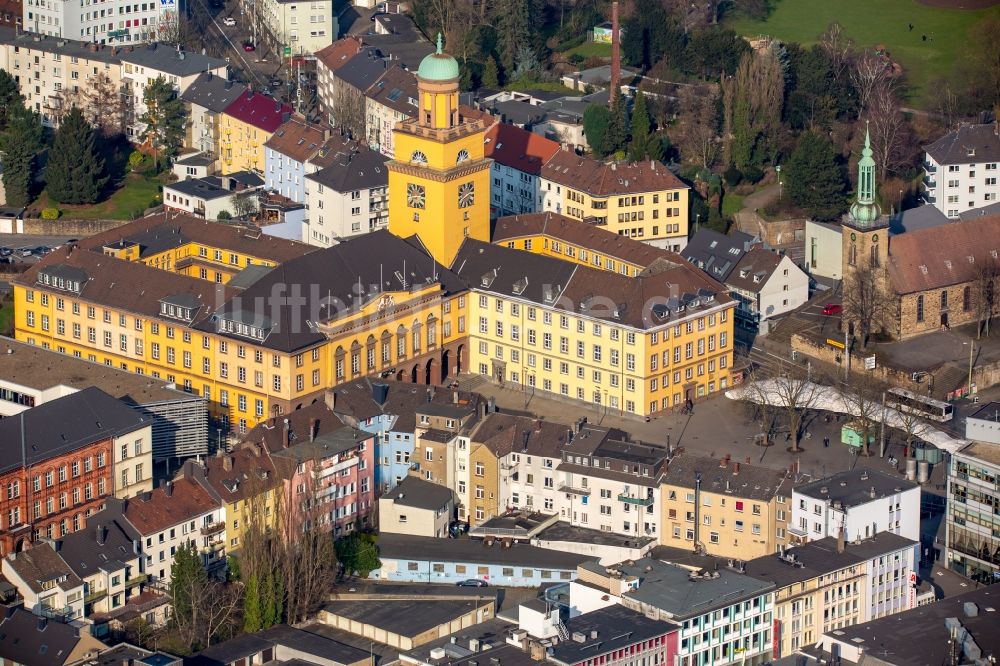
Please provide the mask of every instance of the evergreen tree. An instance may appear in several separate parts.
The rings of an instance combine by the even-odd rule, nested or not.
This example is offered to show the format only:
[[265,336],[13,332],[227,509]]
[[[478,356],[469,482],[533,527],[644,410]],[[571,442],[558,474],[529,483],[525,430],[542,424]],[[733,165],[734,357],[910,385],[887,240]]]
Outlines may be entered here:
[[20,106],[14,106],[10,108],[7,130],[0,138],[0,150],[3,154],[3,171],[2,178],[8,205],[15,207],[26,207],[33,199],[36,171],[36,156],[42,145],[43,131],[39,115]]
[[99,156],[96,148],[94,132],[79,109],[74,107],[65,117],[56,134],[46,169],[47,194],[56,201],[66,204],[87,204],[96,202],[108,178],[104,174],[104,162]]
[[607,133],[605,137],[604,152],[607,155],[623,150],[627,146],[629,124],[627,106],[620,93],[612,91],[613,96]]
[[173,602],[173,610],[174,616],[188,622],[196,611],[192,592],[208,583],[207,574],[204,568],[201,557],[193,544],[180,547],[176,552],[171,570],[170,592]]
[[154,155],[154,166],[159,169],[159,158],[161,154],[168,157],[173,156],[181,145],[184,136],[185,118],[184,107],[172,85],[162,77],[158,77],[146,86],[143,97],[147,110],[139,119],[147,126],[143,138],[150,142]]
[[783,181],[786,194],[798,206],[802,208],[813,218],[819,220],[834,220],[846,210],[845,186],[846,180],[843,166],[838,160],[832,144],[825,137],[812,133],[806,133],[801,138],[795,150],[786,164]]
[[259,631],[263,628],[260,587],[258,580],[255,576],[251,576],[247,581],[244,590],[244,631],[247,633],[253,633]]
[[6,128],[13,109],[22,108],[25,101],[20,93],[18,83],[10,73],[0,68],[0,129]]
[[260,586],[260,601],[259,605],[260,609],[261,624],[262,628],[267,628],[277,623],[279,619],[275,617],[276,604],[275,603],[275,579],[273,575],[269,573],[263,579]]
[[606,106],[596,104],[592,104],[585,109],[583,120],[583,131],[592,152],[601,157],[605,156],[604,148],[610,120],[610,114]]
[[629,158],[634,161],[645,159],[648,155],[650,146],[650,120],[643,93],[638,91],[632,112],[631,127],[631,141],[629,145]]
[[498,12],[496,25],[497,41],[501,62],[506,72],[514,72],[518,50],[524,46],[532,46],[534,31],[530,0],[503,0]]
[[482,87],[493,89],[498,89],[500,85],[498,67],[497,63],[494,57],[490,54],[487,58],[484,64],[481,80]]
[[375,535],[355,531],[347,536],[337,540],[335,546],[337,559],[343,564],[346,572],[350,573],[357,572],[360,577],[367,578],[370,572],[381,567],[381,563],[378,557]]

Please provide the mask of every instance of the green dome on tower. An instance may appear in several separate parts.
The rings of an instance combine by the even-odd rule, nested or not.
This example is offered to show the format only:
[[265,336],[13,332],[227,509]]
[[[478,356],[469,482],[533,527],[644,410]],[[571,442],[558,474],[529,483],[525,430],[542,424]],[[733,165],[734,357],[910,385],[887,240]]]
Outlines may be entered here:
[[420,79],[427,81],[438,81],[442,82],[458,79],[460,75],[458,62],[450,55],[444,53],[442,47],[442,37],[439,32],[437,39],[437,47],[436,52],[425,57],[420,63],[417,74]]

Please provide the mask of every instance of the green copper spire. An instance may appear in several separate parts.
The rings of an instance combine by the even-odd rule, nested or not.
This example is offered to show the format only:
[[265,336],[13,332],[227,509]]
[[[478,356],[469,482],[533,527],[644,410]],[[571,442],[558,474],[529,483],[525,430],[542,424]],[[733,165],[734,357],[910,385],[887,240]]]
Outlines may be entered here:
[[851,223],[855,226],[864,227],[869,227],[874,225],[881,215],[881,210],[876,202],[875,191],[875,163],[870,143],[870,133],[866,125],[866,131],[864,147],[862,151],[862,156],[858,164],[858,175],[857,194],[855,203],[851,206],[849,214]]
[[[438,31],[436,42],[436,54],[443,54],[443,44],[442,33]],[[867,146],[867,140],[866,143]]]

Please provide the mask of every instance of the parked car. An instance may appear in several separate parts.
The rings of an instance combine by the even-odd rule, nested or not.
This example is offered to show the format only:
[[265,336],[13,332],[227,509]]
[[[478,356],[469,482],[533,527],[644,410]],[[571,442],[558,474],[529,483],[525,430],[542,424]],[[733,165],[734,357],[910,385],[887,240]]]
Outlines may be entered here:
[[488,587],[488,583],[485,581],[477,579],[467,579],[456,583],[456,586],[465,587]]
[[34,249],[34,254],[40,256],[44,256],[52,251],[52,248],[45,246],[39,246]]
[[842,312],[842,306],[837,303],[828,303],[823,309],[822,313],[827,316],[839,314]]
[[275,78],[270,81],[270,86],[273,88],[279,88],[283,86],[284,82],[280,79]]
[[461,534],[468,533],[469,527],[469,523],[464,521],[452,521],[449,526],[449,534],[453,539]]
[[11,248],[7,247],[0,247],[0,257],[8,257],[12,255],[13,254],[13,250]]
[[232,27],[236,25],[236,21],[234,18],[230,17],[226,17],[223,19],[223,23],[225,26]]
[[18,254],[22,257],[30,257],[33,253],[33,249],[29,247],[23,247],[18,249]]
[[251,43],[244,43],[243,46],[243,50],[246,52],[251,52],[255,51],[255,46]]

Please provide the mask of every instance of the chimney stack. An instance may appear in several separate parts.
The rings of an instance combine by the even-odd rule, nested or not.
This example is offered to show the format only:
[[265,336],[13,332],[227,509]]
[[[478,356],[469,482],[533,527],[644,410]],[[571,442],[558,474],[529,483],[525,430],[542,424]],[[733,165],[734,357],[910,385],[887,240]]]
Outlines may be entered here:
[[283,441],[283,448],[287,449],[290,445],[290,422],[288,418],[284,418]]
[[105,529],[102,525],[98,524],[96,527],[95,534],[97,544],[103,546],[105,541]]
[[226,454],[223,458],[223,467],[224,471],[231,471],[233,468],[233,457]]
[[173,484],[172,481],[167,481],[165,485],[165,494],[167,498],[172,497]]
[[612,51],[611,74],[609,102],[613,105],[620,90],[620,53],[619,22],[619,4],[618,0],[612,0]]
[[845,539],[844,528],[842,524],[838,533],[837,542],[837,553],[842,554],[845,549]]

